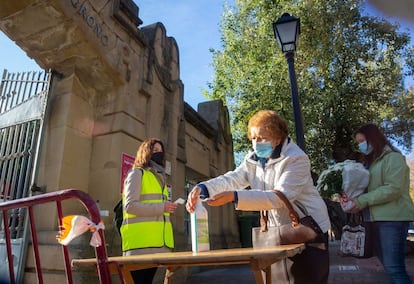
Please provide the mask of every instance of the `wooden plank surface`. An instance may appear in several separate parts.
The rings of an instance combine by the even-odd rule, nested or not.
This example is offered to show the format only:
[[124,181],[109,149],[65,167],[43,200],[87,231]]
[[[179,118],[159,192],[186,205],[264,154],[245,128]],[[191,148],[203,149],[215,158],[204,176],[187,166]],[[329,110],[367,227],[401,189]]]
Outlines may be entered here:
[[[278,260],[293,256],[305,250],[305,244],[293,244],[291,245],[285,245],[262,248],[240,248],[213,250],[202,252],[194,253],[190,251],[161,253],[127,256],[116,256],[108,258],[108,264],[111,274],[119,274],[120,278],[123,283],[133,283],[130,271],[154,267],[167,267],[164,284],[170,284],[173,273],[177,268],[185,266],[229,265],[240,264],[249,264],[255,276],[256,283],[260,284],[267,283],[271,283],[271,271],[270,266]],[[96,267],[96,258],[88,259],[72,259],[72,267]],[[263,278],[262,271],[265,271],[265,281]]]
[[[293,244],[291,245],[285,245],[263,248],[240,248],[213,250],[202,252],[194,253],[190,251],[180,252],[174,252],[150,254],[127,256],[117,256],[109,257],[108,261],[124,265],[129,264],[153,264],[157,266],[167,266],[171,264],[192,265],[199,265],[203,263],[223,263],[248,262],[252,259],[271,257],[272,258],[276,257],[281,259],[292,256],[300,252],[305,248],[303,244]],[[88,259],[72,259],[72,266],[76,266],[83,267],[96,265],[96,258],[92,258]]]

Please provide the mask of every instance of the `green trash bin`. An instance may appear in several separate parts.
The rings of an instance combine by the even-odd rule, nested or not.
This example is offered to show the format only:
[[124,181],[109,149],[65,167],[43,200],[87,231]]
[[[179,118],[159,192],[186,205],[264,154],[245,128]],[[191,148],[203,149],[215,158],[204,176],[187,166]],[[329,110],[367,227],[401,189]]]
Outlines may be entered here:
[[240,215],[238,218],[239,232],[241,245],[243,248],[248,247],[252,247],[252,228],[255,227],[259,226],[259,214],[248,214],[244,215]]

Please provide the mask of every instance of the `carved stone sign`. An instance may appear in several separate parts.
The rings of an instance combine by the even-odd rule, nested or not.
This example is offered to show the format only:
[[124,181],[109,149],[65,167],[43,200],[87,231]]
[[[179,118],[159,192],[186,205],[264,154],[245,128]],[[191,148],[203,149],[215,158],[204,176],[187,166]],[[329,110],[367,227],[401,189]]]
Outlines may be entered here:
[[81,16],[84,21],[94,33],[104,47],[109,45],[109,37],[103,31],[102,26],[87,8],[84,2],[82,4],[80,0],[70,0],[72,5],[76,10],[79,15],[81,15]]

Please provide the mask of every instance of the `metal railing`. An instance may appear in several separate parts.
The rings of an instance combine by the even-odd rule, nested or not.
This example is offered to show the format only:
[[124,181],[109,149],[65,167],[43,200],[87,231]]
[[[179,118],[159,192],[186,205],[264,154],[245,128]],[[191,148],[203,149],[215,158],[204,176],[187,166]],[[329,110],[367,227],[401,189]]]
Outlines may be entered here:
[[40,95],[44,92],[48,90],[49,82],[50,72],[40,71],[22,72],[14,73],[10,73],[5,69],[4,69],[0,85],[0,113],[3,113],[21,104],[34,97]]
[[[8,221],[8,210],[23,208],[28,210],[33,249],[38,283],[43,283],[43,276],[40,259],[35,221],[33,211],[33,206],[47,203],[56,202],[57,207],[59,228],[62,226],[62,220],[63,216],[62,209],[62,201],[69,199],[76,199],[81,202],[88,212],[91,221],[95,224],[99,224],[101,220],[99,208],[93,199],[86,193],[82,191],[74,189],[67,189],[30,197],[0,203],[0,211],[3,217],[3,222],[5,233],[6,245],[8,261],[10,282],[12,284],[16,283],[14,271],[10,231]],[[100,283],[111,283],[110,274],[108,264],[108,260],[103,230],[99,229],[98,232],[102,241],[102,245],[95,248],[95,253],[97,260],[97,266]],[[62,245],[67,281],[67,283],[73,284],[73,280],[68,248],[67,246]]]

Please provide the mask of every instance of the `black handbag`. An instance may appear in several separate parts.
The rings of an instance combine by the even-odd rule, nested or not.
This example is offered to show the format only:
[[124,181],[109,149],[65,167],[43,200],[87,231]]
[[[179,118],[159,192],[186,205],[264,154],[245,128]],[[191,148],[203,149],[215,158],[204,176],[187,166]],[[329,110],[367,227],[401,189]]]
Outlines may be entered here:
[[119,234],[121,234],[120,231],[123,221],[123,213],[122,198],[115,206],[113,209],[114,214],[113,223],[117,230]]
[[274,227],[268,227],[268,211],[261,211],[260,226],[252,229],[252,237],[253,247],[262,247],[280,245],[300,243],[323,243],[325,239],[322,231],[312,216],[308,215],[300,219],[299,216],[283,193],[277,190],[274,190],[275,193],[284,203],[289,212],[289,216],[291,220],[291,223]]

